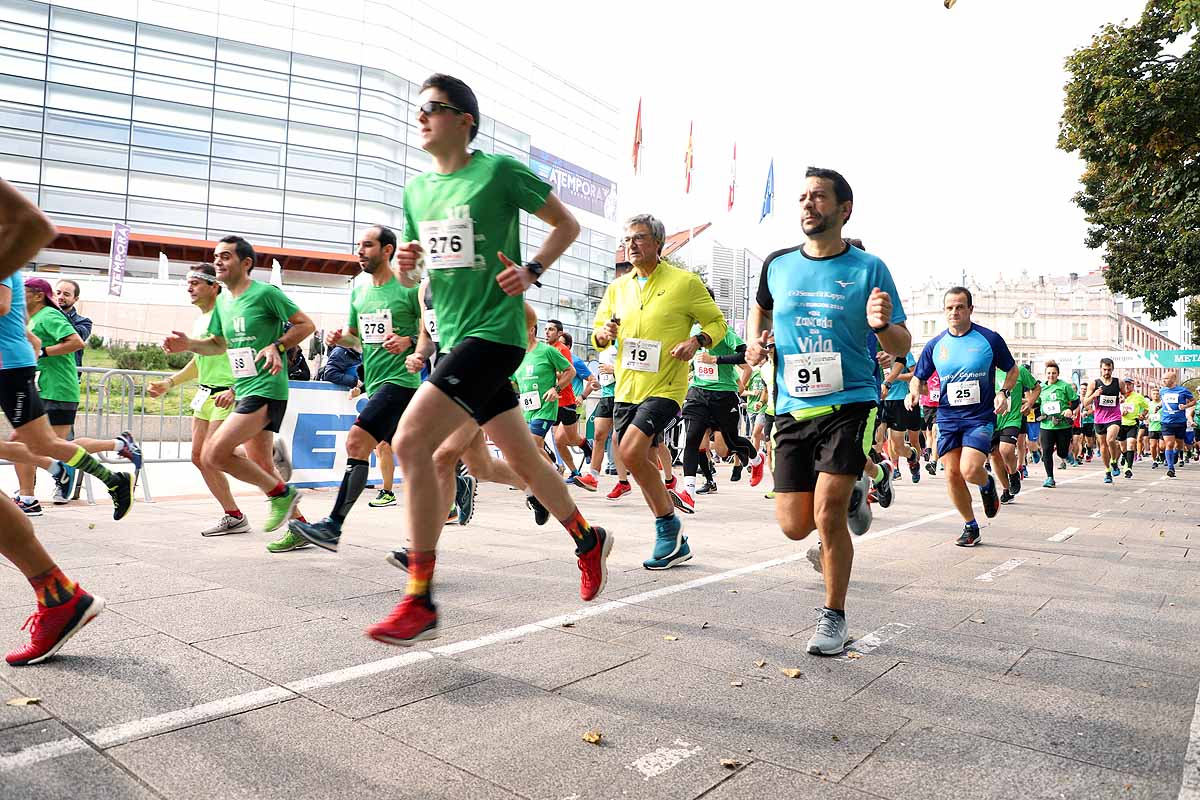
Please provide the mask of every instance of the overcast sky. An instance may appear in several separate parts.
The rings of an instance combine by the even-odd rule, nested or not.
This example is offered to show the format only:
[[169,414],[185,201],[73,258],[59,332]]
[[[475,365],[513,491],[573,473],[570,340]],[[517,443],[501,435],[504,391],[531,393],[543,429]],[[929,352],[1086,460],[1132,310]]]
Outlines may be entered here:
[[[958,277],[964,268],[987,283],[996,274],[1085,272],[1099,268],[1102,254],[1082,246],[1087,224],[1070,198],[1077,191],[1082,162],[1055,147],[1066,75],[1063,60],[1107,22],[1135,19],[1144,0],[961,0],[948,12],[940,0],[799,0],[789,3],[699,3],[616,0],[583,6],[558,0],[528,0],[516,4],[466,0],[451,12],[619,107],[625,132],[615,158],[622,216],[645,210],[662,217],[671,231],[712,220],[725,243],[747,246],[760,255],[799,242],[797,196],[806,164],[840,169],[856,191],[856,208],[846,230],[887,261],[900,281]],[[631,176],[630,151],[638,96],[643,97],[644,174]],[[775,215],[758,225],[768,161],[775,156]],[[695,121],[692,195],[683,194],[683,163],[689,119]],[[736,204],[731,215],[725,211],[734,138],[738,147]]]

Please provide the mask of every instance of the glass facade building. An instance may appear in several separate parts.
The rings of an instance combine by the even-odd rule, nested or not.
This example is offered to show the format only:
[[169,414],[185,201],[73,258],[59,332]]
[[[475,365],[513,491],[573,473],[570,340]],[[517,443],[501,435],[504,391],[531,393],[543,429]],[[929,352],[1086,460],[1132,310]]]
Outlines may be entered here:
[[[309,251],[351,252],[359,230],[375,222],[403,228],[402,204],[405,181],[431,167],[430,157],[418,146],[414,106],[421,81],[430,71],[445,71],[473,82],[485,65],[472,69],[461,53],[426,69],[409,60],[407,76],[374,66],[316,56],[310,51],[339,52],[316,38],[302,53],[298,3],[292,9],[291,49],[266,46],[273,33],[250,19],[199,18],[187,29],[146,21],[141,10],[117,17],[91,9],[18,0],[0,0],[0,175],[20,188],[60,225],[106,230],[116,221],[129,223],[134,232],[206,240],[237,232],[258,244]],[[584,231],[539,288],[528,294],[542,318],[561,318],[579,339],[590,326],[595,305],[611,275],[618,223],[597,214],[578,213]],[[506,154],[529,164],[531,141],[596,158],[616,135],[583,129],[579,147],[540,120],[553,118],[536,112],[522,117],[535,126],[534,133],[484,114],[474,148]],[[526,256],[536,251],[547,231],[538,218],[523,214],[521,230]],[[498,101],[494,74],[477,89],[483,110],[514,108],[520,100]],[[592,129],[616,127],[611,108],[600,104],[588,123]],[[76,3],[68,5],[120,10],[131,3]],[[279,4],[247,0],[241,13]],[[362,3],[360,39],[372,30]],[[561,99],[550,95],[537,108],[554,106]],[[190,20],[187,14],[174,14],[161,22]]]

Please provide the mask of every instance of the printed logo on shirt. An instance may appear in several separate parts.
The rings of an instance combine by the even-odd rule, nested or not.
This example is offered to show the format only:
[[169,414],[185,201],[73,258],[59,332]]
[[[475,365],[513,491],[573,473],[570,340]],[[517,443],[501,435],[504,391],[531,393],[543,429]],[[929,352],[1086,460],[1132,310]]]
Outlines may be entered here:
[[855,282],[838,280],[835,279],[835,282],[843,289],[851,285],[854,285]]
[[234,332],[240,334],[246,334],[246,326],[245,317],[234,317],[233,324]]

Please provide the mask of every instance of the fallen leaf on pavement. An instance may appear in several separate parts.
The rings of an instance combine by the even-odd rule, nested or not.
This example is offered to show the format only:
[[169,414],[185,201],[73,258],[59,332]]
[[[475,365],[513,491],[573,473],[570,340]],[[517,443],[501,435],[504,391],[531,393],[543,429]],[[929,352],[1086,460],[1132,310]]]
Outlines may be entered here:
[[788,678],[797,678],[802,677],[802,671],[797,668],[781,668],[781,672]]
[[574,622],[567,621],[569,622],[565,622],[561,623],[561,627],[568,628],[576,627]]
[[95,523],[89,523],[88,525],[88,529],[91,530],[95,528]]
[[725,768],[732,770],[736,769],[742,766],[742,762],[738,761],[734,759],[720,759],[720,765]]
[[845,656],[849,659],[862,659],[862,654],[857,652],[850,652]]
[[835,734],[831,736],[833,742],[840,742],[840,737]]
[[587,731],[582,736],[583,741],[595,745],[599,745],[601,742],[603,734],[598,731]]
[[970,618],[969,621],[976,624],[985,624],[985,620],[981,618]]
[[755,662],[754,665],[756,668],[760,668],[764,667],[767,663],[765,659],[760,659]]
[[6,705],[13,706],[24,706],[40,704],[40,698],[34,697],[18,697],[6,701]]
[[678,636],[670,635],[666,635],[662,638],[667,641],[677,641],[679,637]]
[[700,627],[702,630],[707,628],[709,627],[709,623],[704,621]]
[[730,593],[733,594],[739,593],[737,589],[731,589],[727,591]]

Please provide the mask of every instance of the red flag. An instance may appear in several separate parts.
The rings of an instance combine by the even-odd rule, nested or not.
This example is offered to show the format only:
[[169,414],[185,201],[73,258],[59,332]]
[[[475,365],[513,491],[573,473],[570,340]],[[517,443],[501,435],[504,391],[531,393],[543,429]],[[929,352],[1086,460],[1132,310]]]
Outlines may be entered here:
[[638,174],[640,163],[639,165],[640,150],[642,143],[642,101],[640,97],[639,100],[635,128],[633,146],[633,167],[635,175]]
[[689,125],[689,133],[686,153],[685,154],[685,178],[686,180],[685,193],[690,193],[691,178],[693,163],[693,138],[692,134],[693,128],[693,124],[690,120]]
[[727,208],[727,211],[731,211],[733,207],[735,198],[736,174],[736,141],[733,146],[733,156]]

